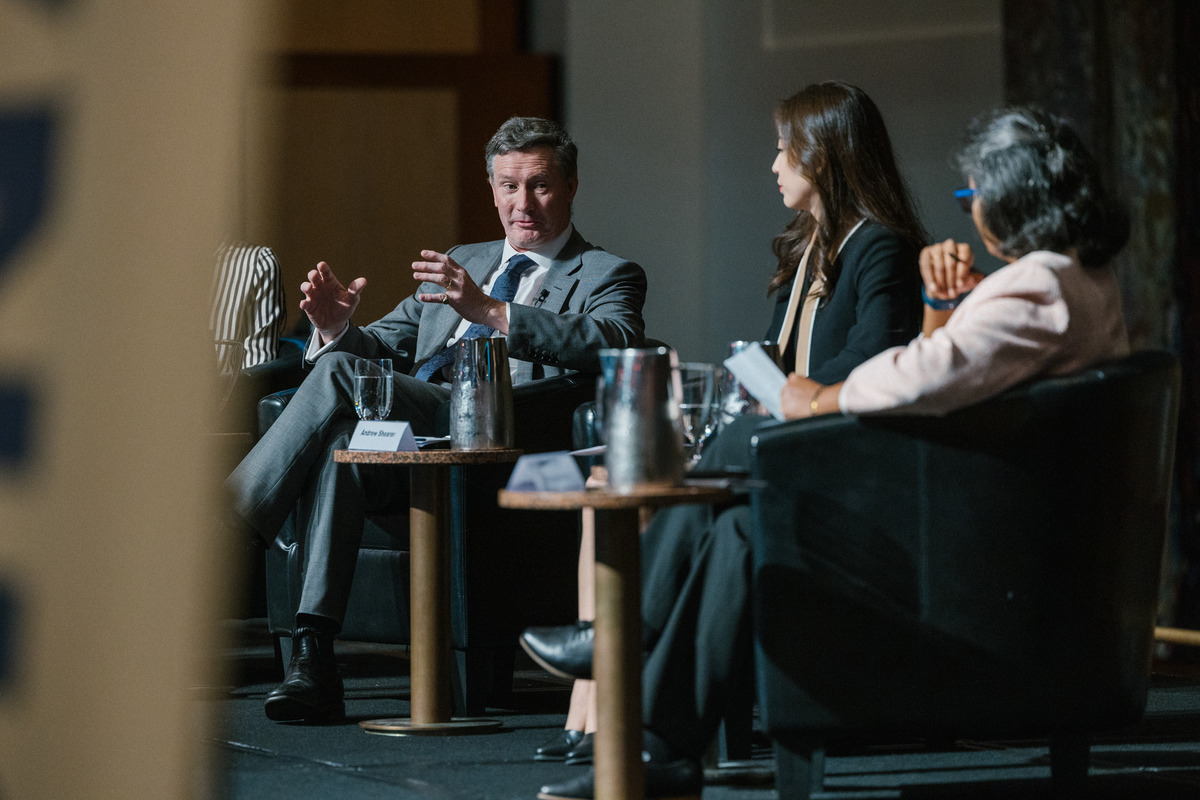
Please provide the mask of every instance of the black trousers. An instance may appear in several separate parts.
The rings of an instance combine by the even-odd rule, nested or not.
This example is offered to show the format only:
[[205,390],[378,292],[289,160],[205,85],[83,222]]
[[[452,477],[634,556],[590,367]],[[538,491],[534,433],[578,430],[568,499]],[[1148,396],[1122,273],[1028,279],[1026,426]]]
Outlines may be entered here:
[[[642,614],[647,655],[643,671],[643,725],[670,745],[677,755],[700,758],[713,740],[737,682],[751,680],[752,650],[750,602],[751,563],[750,536],[751,515],[748,496],[743,495],[722,506],[677,506],[659,510],[642,537]],[[749,442],[762,417],[740,418],[710,442],[697,469],[708,470],[749,467]]]

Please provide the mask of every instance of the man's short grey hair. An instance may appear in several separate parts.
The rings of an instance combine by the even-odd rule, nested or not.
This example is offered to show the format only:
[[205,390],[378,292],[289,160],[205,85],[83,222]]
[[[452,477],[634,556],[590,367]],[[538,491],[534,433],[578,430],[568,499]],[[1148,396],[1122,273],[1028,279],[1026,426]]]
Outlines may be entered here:
[[550,147],[554,149],[556,162],[568,179],[573,180],[577,175],[577,147],[564,128],[557,123],[546,119],[534,117],[512,117],[501,126],[489,141],[485,153],[488,178],[492,179],[494,157],[516,151],[526,151],[538,147]]

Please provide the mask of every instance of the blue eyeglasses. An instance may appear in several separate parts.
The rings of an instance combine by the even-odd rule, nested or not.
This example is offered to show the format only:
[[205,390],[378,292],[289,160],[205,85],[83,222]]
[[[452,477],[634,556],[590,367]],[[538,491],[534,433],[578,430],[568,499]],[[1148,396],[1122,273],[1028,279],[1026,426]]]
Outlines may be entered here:
[[969,188],[962,188],[954,191],[954,196],[958,202],[964,213],[971,214],[973,201],[977,193],[977,189]]

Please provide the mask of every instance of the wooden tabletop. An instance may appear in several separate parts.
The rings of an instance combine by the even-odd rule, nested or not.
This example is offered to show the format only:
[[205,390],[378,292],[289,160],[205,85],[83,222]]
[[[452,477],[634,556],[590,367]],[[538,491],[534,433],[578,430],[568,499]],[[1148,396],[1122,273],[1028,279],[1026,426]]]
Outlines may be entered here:
[[603,487],[578,491],[556,492],[516,492],[503,489],[497,494],[500,507],[519,509],[561,510],[583,508],[606,509],[622,509],[665,506],[694,503],[713,503],[728,499],[733,492],[725,482],[685,482],[679,485],[650,485],[637,487],[627,492],[619,492]]
[[376,464],[443,465],[452,466],[486,464],[490,464],[516,461],[524,452],[520,449],[475,450],[436,449],[398,452],[338,449],[334,451],[334,461],[341,463]]

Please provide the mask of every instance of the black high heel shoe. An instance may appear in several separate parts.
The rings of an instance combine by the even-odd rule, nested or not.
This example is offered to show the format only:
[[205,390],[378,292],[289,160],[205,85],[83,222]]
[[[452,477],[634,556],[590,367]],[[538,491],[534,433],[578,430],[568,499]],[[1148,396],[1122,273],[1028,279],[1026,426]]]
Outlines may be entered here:
[[535,761],[564,761],[587,738],[582,731],[566,729],[556,734],[554,738],[537,748],[534,758]]
[[586,733],[577,745],[565,755],[565,764],[569,766],[584,765],[589,765],[593,763],[594,733]]

